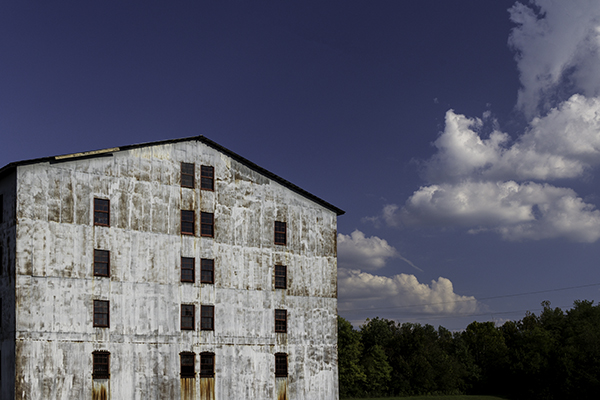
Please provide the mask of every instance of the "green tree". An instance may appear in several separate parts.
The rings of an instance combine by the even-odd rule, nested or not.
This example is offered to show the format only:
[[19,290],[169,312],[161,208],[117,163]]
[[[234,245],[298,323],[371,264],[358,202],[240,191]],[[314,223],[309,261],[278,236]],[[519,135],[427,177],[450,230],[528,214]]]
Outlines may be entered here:
[[338,316],[338,357],[339,379],[339,389],[341,397],[350,397],[357,396],[361,394],[366,381],[366,377],[361,360],[363,348],[360,333],[354,329],[350,322]]
[[365,392],[371,395],[386,395],[390,394],[390,389],[389,385],[391,380],[392,368],[388,362],[389,355],[393,354],[393,350],[391,346],[393,336],[396,329],[396,325],[394,321],[378,318],[367,319],[366,323],[360,327],[361,338],[364,348],[362,361],[365,369],[366,379]]
[[573,308],[567,311],[564,333],[564,351],[563,355],[566,373],[564,386],[570,398],[584,399],[596,399],[600,390],[600,305],[594,306],[592,301],[576,301]]
[[482,373],[477,377],[472,377],[471,383],[476,393],[496,394],[504,392],[507,378],[506,374],[508,363],[508,350],[503,336],[500,330],[496,328],[493,322],[475,322],[468,325],[462,336],[473,358],[475,364]]
[[363,359],[363,363],[365,370],[366,377],[365,390],[366,393],[372,396],[383,396],[389,394],[389,384],[391,379],[392,367],[388,364],[386,354],[382,347],[378,345],[374,345],[370,349],[366,350]]

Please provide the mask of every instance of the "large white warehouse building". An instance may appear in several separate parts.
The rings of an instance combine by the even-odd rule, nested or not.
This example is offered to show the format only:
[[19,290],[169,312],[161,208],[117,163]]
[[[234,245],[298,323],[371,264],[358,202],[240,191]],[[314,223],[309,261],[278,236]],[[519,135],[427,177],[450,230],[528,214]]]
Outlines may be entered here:
[[338,400],[336,232],[337,218],[343,211],[215,143],[201,136],[11,163],[0,170],[0,300],[1,304],[0,395],[2,399],[126,400],[205,399],[237,400],[250,399]]

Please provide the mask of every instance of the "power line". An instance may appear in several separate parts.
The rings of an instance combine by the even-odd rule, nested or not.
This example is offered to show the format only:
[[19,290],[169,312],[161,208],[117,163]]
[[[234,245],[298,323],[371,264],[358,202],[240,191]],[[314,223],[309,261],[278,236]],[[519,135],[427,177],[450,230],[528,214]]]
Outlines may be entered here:
[[[467,313],[446,315],[434,315],[417,317],[413,317],[409,318],[410,321],[421,320],[433,320],[453,318],[465,318],[489,316],[493,317],[497,315],[519,314],[523,314],[527,312],[544,310],[541,308],[536,308],[534,309],[520,310],[506,311],[494,312],[476,313],[478,314],[473,313],[471,314]],[[562,305],[561,309],[568,308]]]
[[[378,310],[397,309],[430,306],[448,304],[463,302],[468,302],[514,297],[561,291],[568,290],[585,288],[589,287],[600,286],[600,283],[591,284],[569,287],[550,289],[537,291],[503,295],[485,297],[478,299],[474,298],[470,299],[455,300],[433,303],[416,304],[397,306],[366,308],[347,310],[338,310],[338,312],[351,313],[353,312]],[[490,313],[486,313],[482,315],[487,315]],[[473,315],[475,314],[464,314],[466,315]]]

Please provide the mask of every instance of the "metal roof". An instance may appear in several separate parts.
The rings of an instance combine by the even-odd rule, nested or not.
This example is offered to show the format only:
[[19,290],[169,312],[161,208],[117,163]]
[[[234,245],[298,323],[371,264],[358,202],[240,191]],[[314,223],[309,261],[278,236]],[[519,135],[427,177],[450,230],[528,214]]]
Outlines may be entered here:
[[314,202],[334,212],[339,216],[344,214],[345,212],[322,199],[310,193],[288,181],[269,171],[211,140],[202,135],[198,136],[160,141],[136,144],[104,149],[85,152],[54,156],[15,162],[10,163],[0,169],[0,179],[17,167],[23,165],[28,165],[45,162],[54,163],[69,161],[76,159],[83,159],[101,157],[106,156],[118,151],[124,151],[139,148],[188,141],[198,141],[222,153],[243,164],[247,167],[263,175]]

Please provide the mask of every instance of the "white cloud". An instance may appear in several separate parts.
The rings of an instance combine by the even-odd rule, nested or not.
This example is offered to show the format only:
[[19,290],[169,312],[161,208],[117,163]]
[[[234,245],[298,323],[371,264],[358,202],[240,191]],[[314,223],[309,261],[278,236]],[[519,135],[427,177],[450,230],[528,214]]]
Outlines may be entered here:
[[483,121],[477,118],[468,118],[451,110],[447,111],[445,129],[434,144],[438,151],[425,165],[426,175],[430,182],[443,182],[460,181],[465,179],[502,180],[512,179],[525,180],[529,179],[546,180],[561,178],[576,178],[600,163],[600,100],[596,98],[586,98],[580,95],[573,95],[570,99],[553,109],[546,116],[534,118],[525,133],[512,144],[508,134],[495,130],[486,138],[480,134]]
[[388,244],[386,240],[380,238],[375,236],[369,237],[365,237],[364,233],[358,230],[356,230],[349,235],[338,234],[338,259],[339,265],[343,268],[355,268],[364,270],[373,271],[384,267],[389,258],[399,257],[397,250]]
[[387,313],[389,307],[401,309],[402,313],[415,314],[442,315],[462,313],[471,313],[477,310],[478,304],[474,297],[462,296],[455,294],[451,280],[441,277],[432,281],[429,285],[420,283],[414,275],[406,274],[399,274],[391,277],[376,275],[363,270],[373,271],[382,268],[391,258],[399,258],[419,270],[414,264],[399,254],[397,250],[388,244],[386,240],[373,236],[368,238],[361,232],[356,230],[350,235],[338,234],[338,301],[340,313],[356,315],[353,311],[358,311],[362,314],[372,314],[371,310],[376,311],[379,315]]
[[425,186],[416,191],[407,201],[404,207],[393,216],[404,225],[459,226],[470,228],[472,233],[490,230],[500,233],[504,239],[511,240],[531,239],[535,240],[560,237],[582,242],[594,242],[600,238],[600,212],[593,205],[587,204],[571,189],[529,182],[520,184],[513,181],[505,182],[467,182]]
[[509,10],[511,19],[517,25],[510,34],[509,43],[516,53],[516,59],[522,87],[518,96],[518,106],[531,118],[541,111],[545,111],[574,93],[581,93],[589,97],[600,96],[600,3],[596,0],[534,0],[530,2],[533,6],[529,7],[518,2]]
[[403,206],[387,204],[377,220],[396,227],[415,226],[462,227],[473,233],[492,230],[508,240],[562,238],[582,242],[593,242],[600,239],[600,213],[593,204],[586,203],[574,190],[542,183],[546,181],[573,179],[588,176],[600,163],[600,39],[600,0],[531,0],[527,6],[517,2],[510,10],[511,20],[518,25],[510,34],[509,44],[515,51],[522,86],[518,94],[518,105],[530,119],[528,126],[516,139],[501,131],[488,109],[481,118],[470,118],[450,110],[446,114],[444,130],[434,144],[437,152],[423,164],[426,184],[413,193]]
[[471,296],[463,296],[455,294],[452,282],[446,278],[440,277],[436,280],[432,280],[429,285],[420,283],[414,275],[400,274],[390,277],[374,275],[359,270],[341,269],[338,273],[339,295],[339,307],[341,314],[350,313],[354,310],[372,309],[380,314],[392,307],[396,311],[413,314],[447,315],[452,314],[466,314],[476,312],[479,306],[475,298]]

